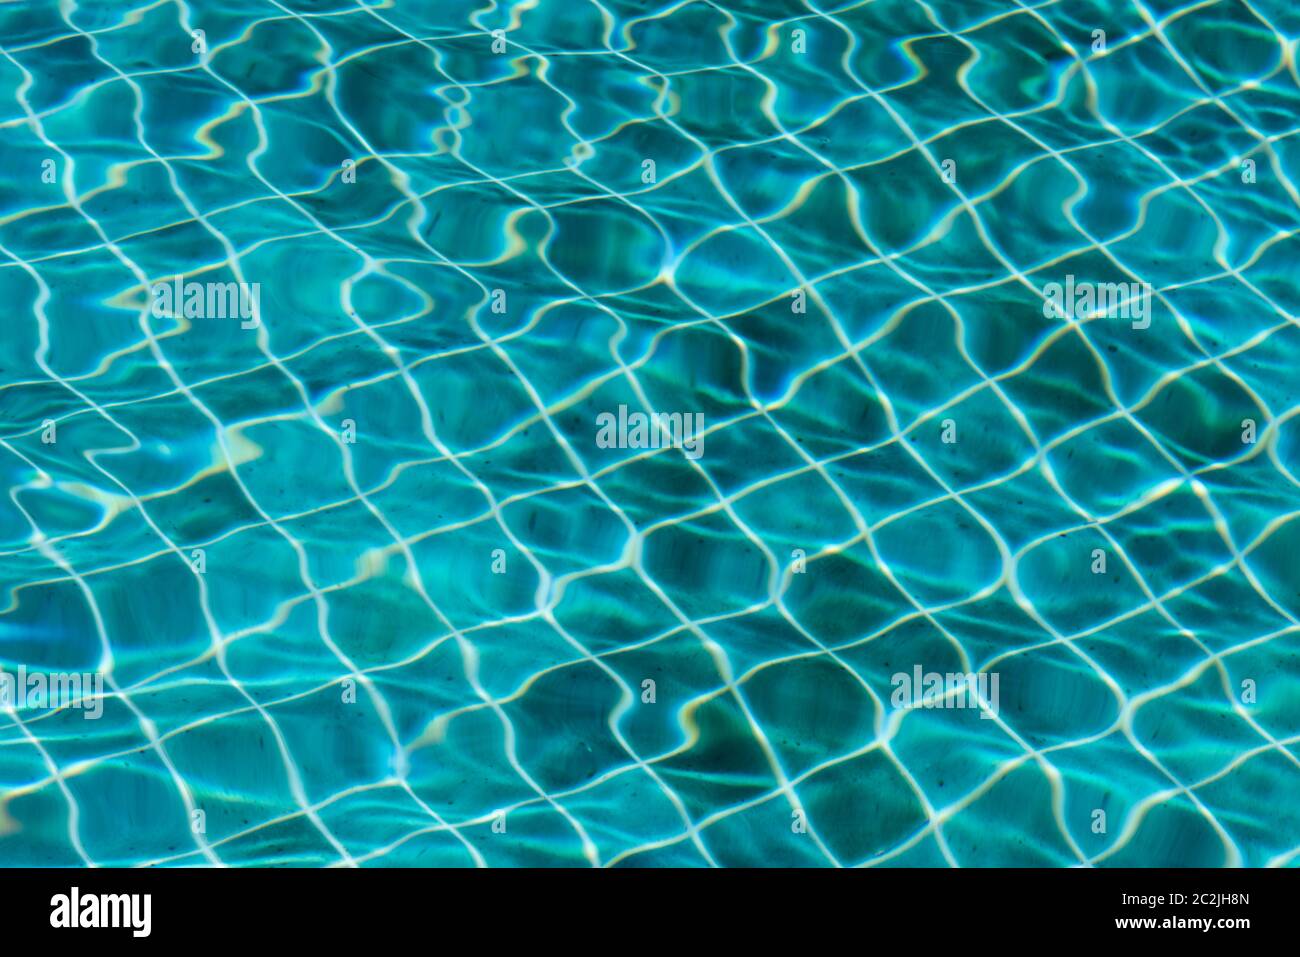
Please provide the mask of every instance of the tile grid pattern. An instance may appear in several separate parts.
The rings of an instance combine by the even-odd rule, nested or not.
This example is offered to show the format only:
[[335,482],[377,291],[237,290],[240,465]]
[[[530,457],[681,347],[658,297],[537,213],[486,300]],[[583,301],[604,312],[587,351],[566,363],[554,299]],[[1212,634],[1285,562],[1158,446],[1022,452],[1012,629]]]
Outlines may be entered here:
[[[627,529],[629,543],[619,567],[628,567],[656,594],[678,622],[673,632],[684,631],[715,653],[721,685],[706,697],[727,696],[744,715],[767,759],[777,788],[700,818],[687,811],[687,804],[655,769],[664,756],[649,757],[639,753],[620,735],[629,764],[603,772],[596,781],[561,793],[549,792],[532,777],[509,743],[516,737],[510,717],[500,702],[477,681],[473,669],[466,667],[466,680],[481,703],[466,709],[486,709],[500,721],[510,764],[536,796],[516,806],[548,804],[572,827],[590,863],[609,864],[670,844],[688,842],[710,863],[718,863],[700,835],[723,819],[769,801],[784,801],[798,809],[801,805],[799,785],[830,767],[879,750],[891,763],[899,775],[908,781],[928,823],[905,841],[865,861],[839,861],[813,821],[807,836],[826,864],[885,863],[932,835],[951,865],[958,862],[944,840],[943,825],[1017,767],[1032,762],[1052,784],[1054,811],[1063,838],[1079,862],[1104,859],[1119,850],[1139,826],[1142,813],[1177,796],[1187,797],[1221,837],[1227,863],[1237,863],[1241,859],[1228,830],[1198,796],[1199,789],[1230,770],[1223,769],[1206,781],[1183,781],[1134,735],[1132,725],[1138,707],[1195,681],[1208,668],[1222,673],[1226,685],[1229,678],[1223,661],[1261,641],[1282,640],[1300,629],[1300,623],[1251,574],[1247,558],[1268,532],[1250,543],[1230,542],[1233,568],[1239,569],[1288,625],[1269,634],[1257,635],[1217,652],[1198,640],[1193,630],[1182,625],[1166,607],[1170,595],[1157,594],[1143,580],[1138,562],[1130,559],[1119,541],[1107,533],[1108,520],[1117,516],[1096,515],[1070,497],[1058,483],[1053,487],[1079,520],[1078,528],[1092,527],[1105,538],[1113,554],[1129,568],[1142,586],[1147,605],[1126,612],[1128,618],[1154,608],[1177,632],[1197,643],[1205,657],[1176,680],[1130,699],[1098,663],[1090,658],[1076,642],[1087,633],[1062,633],[1034,609],[1033,602],[1017,589],[1016,566],[1020,557],[1039,543],[1033,542],[1014,550],[1005,544],[991,520],[984,517],[968,498],[975,488],[954,488],[908,439],[911,433],[933,424],[949,408],[975,393],[987,390],[1023,425],[1035,455],[1016,469],[1016,474],[1041,467],[1050,480],[1051,469],[1048,457],[1055,447],[1108,421],[1124,420],[1151,442],[1156,451],[1180,472],[1182,481],[1194,488],[1215,523],[1226,524],[1199,472],[1223,468],[1219,462],[1203,470],[1188,469],[1134,413],[1146,402],[1126,403],[1112,392],[1113,413],[1083,424],[1049,442],[1039,441],[1002,386],[1009,374],[988,375],[969,354],[963,355],[980,382],[905,423],[892,410],[887,392],[863,358],[879,334],[856,340],[836,316],[836,309],[819,294],[819,280],[824,277],[808,276],[765,229],[765,221],[753,218],[726,188],[714,162],[714,151],[675,120],[665,96],[658,97],[655,114],[640,122],[661,122],[700,150],[699,165],[710,179],[737,222],[761,236],[790,271],[790,285],[807,290],[814,312],[830,324],[846,355],[888,411],[889,436],[883,444],[897,443],[942,490],[943,495],[873,524],[827,472],[828,461],[807,453],[772,412],[784,403],[762,400],[747,388],[745,397],[751,410],[733,420],[712,424],[710,436],[750,419],[761,419],[783,439],[804,464],[795,470],[767,476],[740,491],[728,494],[710,476],[707,461],[684,460],[709,487],[715,500],[690,514],[670,517],[647,528],[637,528],[618,503],[601,488],[602,475],[616,471],[619,465],[594,470],[583,462],[583,451],[566,439],[564,431],[553,419],[578,397],[591,394],[593,382],[566,399],[548,402],[511,357],[510,344],[528,329],[495,338],[480,325],[474,313],[470,320],[481,345],[514,374],[537,408],[533,422],[547,428],[568,459],[577,478],[568,485],[583,487],[598,497]],[[986,592],[940,606],[913,593],[876,546],[875,537],[885,525],[941,502],[953,502],[995,540],[1003,561],[1004,577],[996,584],[1007,587],[1047,636],[1039,647],[1059,645],[1078,657],[1110,688],[1119,702],[1121,714],[1115,725],[1167,781],[1166,789],[1151,795],[1139,814],[1130,817],[1122,833],[1102,854],[1087,854],[1061,819],[1061,773],[1053,765],[1053,751],[1067,750],[1087,742],[1080,740],[1037,749],[999,715],[994,723],[1024,751],[1001,765],[997,774],[959,800],[936,807],[890,744],[903,721],[920,720],[902,712],[890,712],[887,704],[841,655],[849,647],[886,635],[890,629],[920,618],[944,633],[963,662],[972,665],[960,640],[937,614],[980,599]],[[722,618],[738,618],[771,606],[808,641],[808,651],[789,656],[824,655],[849,672],[879,709],[876,738],[794,776],[787,771],[741,689],[749,674],[736,674],[726,653],[708,631]],[[799,474],[814,476],[829,485],[852,518],[856,532],[847,539],[809,557],[809,574],[816,574],[818,559],[863,543],[909,610],[878,634],[858,638],[842,647],[827,644],[800,623],[783,598],[792,584],[788,564],[765,543],[734,507],[743,496]],[[720,512],[754,548],[763,554],[769,568],[769,594],[762,604],[716,619],[691,618],[643,567],[639,555],[643,544],[659,528]],[[493,522],[532,567],[540,582],[536,612],[524,617],[543,619],[574,651],[571,662],[555,663],[553,670],[584,662],[600,668],[617,684],[628,702],[636,693],[602,658],[557,621],[554,611],[566,586],[583,577],[611,571],[610,566],[556,577],[505,520],[504,509],[510,500],[498,496],[467,462],[474,452],[451,450],[431,425],[432,416],[400,349],[385,339],[385,330],[353,315],[358,335],[392,358],[394,370],[384,378],[397,376],[423,414],[424,438],[436,457],[429,462],[447,462],[483,495],[487,510],[483,520]],[[636,770],[649,775],[681,816],[682,833],[606,857],[591,838],[579,816],[565,804],[587,787]],[[398,754],[406,749],[388,713],[389,709],[369,675],[332,640],[327,624],[328,589],[314,582],[305,548],[286,527],[288,516],[275,517],[259,504],[251,488],[240,481],[236,452],[225,444],[226,427],[199,397],[194,383],[186,383],[168,362],[163,338],[153,335],[147,322],[141,325],[150,336],[144,344],[160,368],[167,370],[175,394],[184,395],[222,438],[225,465],[258,515],[258,524],[277,533],[298,556],[303,592],[284,605],[310,602],[319,611],[320,639],[336,659],[342,674],[357,675]],[[412,586],[447,631],[441,641],[449,638],[471,659],[475,631],[495,625],[495,621],[460,629],[439,607],[421,579],[421,569],[409,542],[373,500],[374,489],[363,489],[354,472],[351,447],[337,439],[337,433],[313,403],[306,384],[299,380],[281,355],[271,349],[273,319],[256,333],[264,361],[261,365],[279,370],[291,383],[302,401],[302,414],[333,439],[353,497],[350,501],[361,504],[389,532],[390,547],[405,562]],[[256,712],[276,738],[287,778],[292,782],[296,805],[346,864],[382,859],[422,833],[446,831],[456,836],[476,863],[483,858],[460,831],[489,822],[495,808],[453,826],[420,798],[400,772],[393,779],[356,787],[354,793],[373,787],[400,787],[425,809],[430,823],[371,853],[353,856],[330,830],[319,813],[328,805],[346,796],[339,794],[315,803],[309,799],[299,780],[295,760],[271,711],[245,690],[248,709]],[[328,61],[324,66],[324,90],[341,126],[347,129],[392,178],[416,215],[409,230],[413,253],[459,272],[482,292],[486,305],[488,288],[472,272],[432,245],[418,227],[431,216],[430,197],[416,192],[402,171],[402,158],[373,149],[333,96],[336,65]],[[1251,394],[1268,424],[1258,449],[1243,450],[1243,458],[1259,454],[1267,447],[1268,429],[1286,421],[1294,409],[1274,410],[1224,363],[1267,339],[1267,333],[1240,347],[1216,354],[1199,342],[1168,297],[1173,288],[1161,288],[1156,296],[1187,334],[1203,358],[1176,373],[1211,368],[1236,380]],[[1231,94],[1214,97],[1170,43],[1165,27],[1185,15],[1196,15],[1193,7],[1166,15],[1164,18],[1137,6],[1149,30],[1126,42],[1159,42],[1184,64],[1189,76],[1203,89],[1206,102],[1220,103],[1260,144],[1260,155],[1275,160],[1271,145],[1296,131],[1265,136],[1230,111]],[[346,302],[349,284],[373,272],[386,273],[385,264],[347,237],[346,230],[329,227],[315,217],[301,197],[287,194],[259,173],[255,154],[248,156],[249,169],[276,198],[288,203],[304,220],[310,234],[324,235],[354,253],[363,263],[361,271],[343,283]],[[852,268],[883,265],[915,288],[919,302],[936,302],[960,322],[959,313],[950,302],[980,287],[970,287],[941,292],[908,271],[903,255],[886,253],[867,233],[860,234],[874,256]],[[212,223],[213,213],[204,213],[179,185],[167,159],[150,144],[148,131],[137,122],[139,145],[170,174],[177,197],[195,222],[208,231],[226,251],[225,264],[238,279],[243,277],[237,245]],[[1014,264],[984,230],[979,213],[980,197],[967,196],[956,184],[950,184],[955,201],[969,217],[989,251],[1007,272],[997,283],[1018,282],[1036,294],[1044,263],[1031,269]],[[308,14],[275,3],[272,16],[291,18],[315,34],[327,46],[327,40],[313,22],[324,16],[368,17],[381,23],[402,41],[426,46],[437,61],[437,40],[419,38],[385,17],[385,11],[377,7],[340,8],[338,12]],[[74,159],[74,147],[51,138],[43,125],[47,117],[33,108],[24,90],[40,82],[13,53],[28,52],[21,49],[4,51],[6,60],[23,74],[24,84],[16,94],[23,118],[7,122],[27,124],[62,163]],[[31,543],[23,551],[37,551],[60,569],[61,577],[74,582],[94,607],[94,590],[87,584],[87,577],[112,573],[112,567],[79,570],[61,555],[57,538],[47,538],[33,518]],[[176,771],[168,758],[166,735],[160,736],[145,713],[133,704],[131,688],[114,687],[113,692],[135,713],[150,750],[167,766],[187,811],[195,807],[193,788]],[[979,22],[952,29],[925,3],[917,4],[933,25],[935,36],[946,36],[975,50],[966,37],[1008,17],[1029,17],[1052,29],[1039,11],[1052,4],[1020,7],[992,15]],[[149,275],[122,250],[121,239],[111,238],[89,213],[85,212],[72,177],[65,178],[67,203],[96,231],[103,249],[116,258],[141,288],[163,277]],[[791,19],[772,25],[773,37],[784,37],[789,27],[803,25],[810,30],[840,31],[847,39],[855,30],[845,22],[846,13],[871,4],[855,4],[824,11],[811,6]],[[742,354],[747,350],[745,338],[737,331],[739,315],[717,315],[690,297],[669,274],[665,280],[698,322],[731,339]],[[848,72],[859,93],[857,96],[880,104],[898,124],[913,148],[939,173],[940,156],[892,109],[888,99],[895,90],[874,90],[851,70]],[[1279,740],[1237,703],[1228,698],[1228,705],[1258,735],[1258,743],[1238,756],[1236,764],[1265,751],[1274,751],[1292,765],[1298,764],[1292,751],[1298,735]],[[476,166],[459,153],[459,140],[473,134],[458,130],[453,120],[444,128],[452,132],[451,152],[478,181],[491,181],[519,199],[519,205],[547,213],[548,207],[530,198],[521,188]],[[80,848],[76,830],[77,809],[63,782],[70,774],[84,773],[93,764],[114,759],[114,754],[59,768],[47,755],[50,778],[27,786],[32,791],[56,783],[69,799],[69,842]],[[222,632],[208,606],[203,576],[195,576],[212,642],[212,652],[233,688],[242,685],[224,665],[225,648],[243,636]],[[1049,158],[1073,171],[1067,150],[1054,149],[1017,122],[1022,118],[1000,112],[980,100],[978,93],[966,88],[967,95],[1000,123],[1005,123],[1036,142]],[[606,32],[606,47],[592,54],[624,61],[630,67],[672,89],[673,78],[638,60],[636,50],[617,47],[613,31]],[[807,130],[788,130],[775,115],[770,116],[778,137],[793,144],[833,177],[843,177],[846,171],[808,145]],[[1221,274],[1243,284],[1279,320],[1270,332],[1294,325],[1296,319],[1254,284],[1240,268],[1223,261]],[[96,415],[116,425],[112,403],[97,403],[76,380],[61,377],[38,356],[46,373],[80,398],[86,408],[71,415]],[[653,347],[636,362],[626,362],[616,354],[618,365],[605,378],[624,377],[646,410],[653,406],[636,374],[653,357]],[[1122,236],[1101,242],[1078,223],[1071,221],[1082,244],[1078,249],[1093,249],[1106,256],[1126,275],[1137,279],[1138,273],[1110,252]],[[256,117],[263,106],[211,69],[220,47],[203,56],[199,69],[239,99]],[[602,194],[622,203],[635,204],[637,190],[616,191],[584,173],[581,162],[571,165],[593,194]],[[53,294],[41,279],[41,257],[27,258],[4,248],[4,256],[41,286],[44,297]],[[195,849],[172,860],[193,860],[197,856],[212,862],[220,861],[220,841],[209,843],[202,835],[195,835]],[[722,69],[736,69],[766,82],[777,82],[762,72],[766,56],[748,62],[729,48],[732,63]],[[92,466],[148,519],[149,506],[92,458]],[[553,267],[556,280],[572,290],[573,301],[588,301],[617,320],[617,314]],[[24,455],[16,440],[39,430],[31,428],[4,437],[4,448],[40,474],[40,466]],[[1086,322],[1071,320],[1058,335],[1076,335],[1086,342],[1101,366],[1106,363],[1098,348],[1090,344]],[[507,34],[512,53],[542,59],[559,55],[554,50],[542,54]],[[184,557],[182,545],[169,537],[156,522],[149,522],[164,550]],[[1159,156],[1143,149],[1141,136],[1129,136],[1113,128],[1114,139],[1142,152],[1159,165]],[[1171,183],[1160,190],[1178,189],[1195,196],[1197,183],[1183,179],[1165,165]],[[39,721],[23,723],[13,716],[34,748],[40,748]],[[131,86],[136,99],[144,97],[129,75],[95,52],[117,78]],[[58,334],[43,313],[39,300],[34,311],[45,341]],[[489,32],[487,13],[471,17],[467,37]],[[75,13],[64,12],[69,34],[86,37],[93,50],[96,38],[77,27]],[[471,104],[474,85],[443,76]],[[196,26],[187,7],[181,7],[179,26],[185,34]],[[1070,70],[1088,78],[1090,60],[1077,58]],[[572,98],[543,75],[538,79],[571,104]],[[101,632],[107,662],[112,660],[112,636]],[[575,143],[599,149],[570,126]],[[146,444],[147,438],[132,435],[125,426],[117,426],[135,444]],[[1295,189],[1276,162],[1273,165],[1294,198]],[[1011,478],[1006,474],[975,487],[990,488]],[[1271,863],[1287,863],[1300,851],[1297,847]],[[672,15],[676,7],[645,18],[647,22]],[[549,488],[515,496],[515,501],[552,491]],[[709,4],[727,19],[733,16],[723,6]],[[998,661],[979,662],[980,667],[994,670]],[[61,38],[44,39],[37,47],[57,43]],[[440,355],[422,356],[421,362],[436,362]],[[1204,212],[1222,226],[1208,204]],[[766,661],[759,667],[771,667],[780,660]],[[800,380],[819,370],[803,370]],[[1280,474],[1293,483],[1294,479],[1282,468]],[[599,5],[593,4],[606,17],[613,17]],[[1279,62],[1276,74],[1284,71],[1284,61]],[[212,716],[204,721],[219,721],[223,715]],[[514,17],[527,17],[527,12],[515,12]],[[1017,648],[1009,656],[1031,649]]]

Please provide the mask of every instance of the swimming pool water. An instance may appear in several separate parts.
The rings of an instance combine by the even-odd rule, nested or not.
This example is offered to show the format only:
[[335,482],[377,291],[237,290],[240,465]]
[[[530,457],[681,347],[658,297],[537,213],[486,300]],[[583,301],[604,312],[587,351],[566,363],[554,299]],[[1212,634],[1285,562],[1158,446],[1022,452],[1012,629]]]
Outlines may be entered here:
[[8,702],[0,714],[0,865],[1291,866],[1300,861],[1300,419],[1300,75],[1300,10],[1283,1],[572,0],[19,2],[0,8],[0,669],[100,677],[103,693]]

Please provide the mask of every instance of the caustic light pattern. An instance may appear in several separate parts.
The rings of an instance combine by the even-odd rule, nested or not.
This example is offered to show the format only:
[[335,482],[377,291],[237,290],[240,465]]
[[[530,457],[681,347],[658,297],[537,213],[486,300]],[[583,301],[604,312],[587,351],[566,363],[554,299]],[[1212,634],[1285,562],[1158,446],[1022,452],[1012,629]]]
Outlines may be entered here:
[[1293,865],[1300,861],[1300,108],[1300,9],[1288,0],[526,0],[189,0],[157,2],[0,3],[0,864],[738,866]]

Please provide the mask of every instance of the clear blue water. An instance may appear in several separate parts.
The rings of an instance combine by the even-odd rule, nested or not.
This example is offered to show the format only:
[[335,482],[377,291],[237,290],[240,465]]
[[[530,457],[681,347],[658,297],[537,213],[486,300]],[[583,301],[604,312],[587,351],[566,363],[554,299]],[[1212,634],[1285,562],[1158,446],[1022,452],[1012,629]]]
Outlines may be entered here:
[[[1300,861],[1300,372],[1300,84],[1296,64],[1300,11],[1288,2],[600,1],[32,2],[0,5],[0,521],[0,668],[100,674],[104,692],[0,710],[0,863],[51,865],[1293,865]],[[619,410],[703,415],[699,451],[599,440],[597,424]],[[180,282],[258,284],[251,318],[157,306],[154,288]],[[1146,284],[1141,321],[1071,301],[1068,316],[1043,308],[1052,284]],[[900,697],[900,675],[996,675],[972,696]]]

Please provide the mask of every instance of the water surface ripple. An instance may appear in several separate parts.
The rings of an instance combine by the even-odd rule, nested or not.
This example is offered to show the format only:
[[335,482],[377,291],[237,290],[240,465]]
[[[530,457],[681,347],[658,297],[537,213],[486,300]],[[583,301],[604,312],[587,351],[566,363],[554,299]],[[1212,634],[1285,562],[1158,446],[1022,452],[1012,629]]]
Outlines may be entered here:
[[[102,715],[30,701],[0,710],[0,863],[48,865],[1290,865],[1300,861],[1300,373],[1299,9],[1285,0],[994,2],[990,0],[221,0],[0,3],[0,302],[0,668],[104,674]],[[700,450],[603,447],[595,422],[618,409],[703,414]],[[249,320],[157,308],[155,286],[256,283]],[[897,676],[983,674],[973,707],[916,707]],[[1133,322],[1074,299],[1087,284],[1128,284],[1148,297]]]

